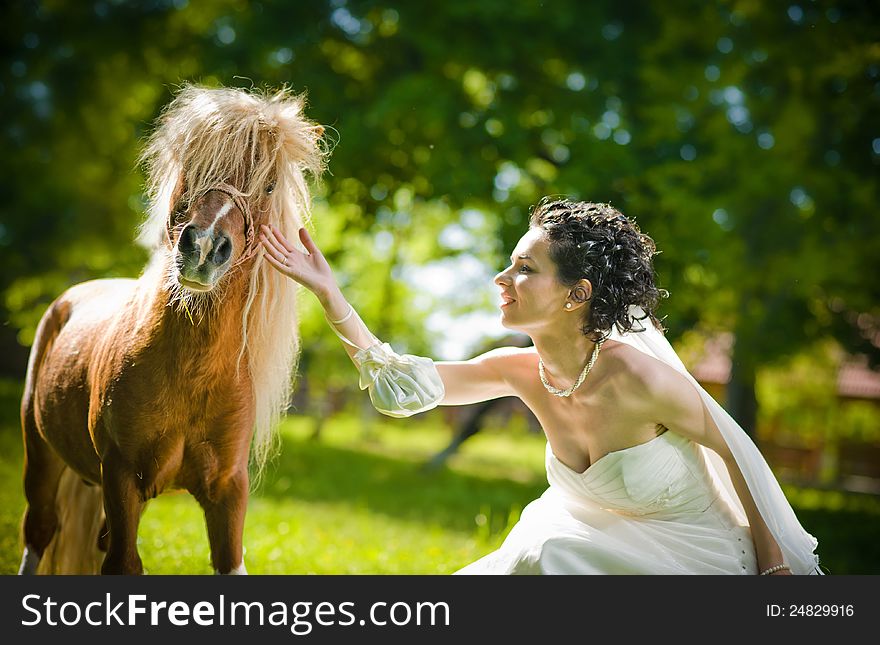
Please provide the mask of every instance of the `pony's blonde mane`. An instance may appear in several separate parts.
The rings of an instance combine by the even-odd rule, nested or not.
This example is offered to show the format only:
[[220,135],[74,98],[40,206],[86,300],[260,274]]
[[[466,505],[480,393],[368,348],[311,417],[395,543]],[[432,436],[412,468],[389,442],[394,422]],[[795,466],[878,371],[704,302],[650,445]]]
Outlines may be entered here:
[[[288,239],[297,240],[297,228],[310,222],[310,195],[305,173],[320,177],[326,154],[321,141],[322,128],[303,117],[304,97],[294,95],[286,88],[273,93],[226,88],[210,89],[185,84],[160,116],[157,128],[149,138],[141,158],[147,172],[149,208],[137,240],[157,255],[171,254],[166,231],[172,200],[181,189],[184,200],[191,200],[223,182],[234,183],[251,206],[256,220],[276,225]],[[238,358],[246,357],[253,385],[256,413],[254,438],[251,453],[254,481],[259,480],[262,468],[277,446],[276,425],[288,405],[299,355],[296,283],[273,269],[259,253],[253,264],[242,318],[243,332]],[[218,293],[198,294],[182,289],[165,275],[165,284],[177,288],[172,293],[172,304],[190,315],[196,325],[202,316],[218,306],[224,284],[217,285]],[[273,183],[275,189],[266,197],[266,188]],[[258,216],[257,204],[264,204]]]

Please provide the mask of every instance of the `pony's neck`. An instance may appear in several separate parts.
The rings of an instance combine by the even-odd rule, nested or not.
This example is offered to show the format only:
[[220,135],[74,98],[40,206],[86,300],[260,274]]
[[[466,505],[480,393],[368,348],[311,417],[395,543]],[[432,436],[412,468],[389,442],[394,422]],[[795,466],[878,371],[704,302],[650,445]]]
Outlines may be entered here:
[[248,276],[252,264],[248,262],[238,267],[224,277],[215,294],[186,294],[167,284],[170,264],[174,259],[169,255],[164,261],[160,271],[152,278],[157,281],[153,286],[154,299],[152,305],[153,313],[163,329],[183,342],[191,342],[204,349],[217,347],[223,350],[220,354],[235,354],[242,341],[242,318],[246,303],[249,285]]

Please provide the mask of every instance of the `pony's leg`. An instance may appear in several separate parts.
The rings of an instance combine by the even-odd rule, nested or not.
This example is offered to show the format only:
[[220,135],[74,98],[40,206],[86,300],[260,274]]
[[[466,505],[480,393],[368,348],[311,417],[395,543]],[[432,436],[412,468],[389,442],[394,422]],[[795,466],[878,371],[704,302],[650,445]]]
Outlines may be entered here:
[[221,574],[243,575],[247,573],[244,565],[242,553],[242,536],[247,503],[248,485],[248,477],[246,470],[212,486],[209,494],[197,494],[196,497],[204,510],[213,566],[216,573]]
[[142,490],[137,484],[137,475],[120,458],[109,454],[104,460],[102,466],[102,480],[106,521],[109,532],[106,556],[101,570],[101,574],[143,574],[143,568],[136,544],[138,525],[145,503]]
[[46,548],[54,536],[58,527],[58,521],[56,509],[56,495],[61,474],[66,467],[38,433],[30,405],[26,403],[24,407],[23,422],[23,431],[25,447],[24,488],[27,503],[22,526],[24,549],[19,574],[34,574]]

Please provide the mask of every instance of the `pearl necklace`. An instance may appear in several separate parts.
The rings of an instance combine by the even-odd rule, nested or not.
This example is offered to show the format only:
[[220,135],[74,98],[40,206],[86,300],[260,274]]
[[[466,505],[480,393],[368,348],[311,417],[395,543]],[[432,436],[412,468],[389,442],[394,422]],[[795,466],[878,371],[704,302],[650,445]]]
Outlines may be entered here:
[[576,382],[568,389],[562,390],[550,385],[546,377],[543,361],[539,357],[539,372],[540,378],[546,390],[552,394],[559,397],[568,397],[581,385],[593,366],[599,353],[601,345],[605,342],[604,338],[596,342],[590,358]]

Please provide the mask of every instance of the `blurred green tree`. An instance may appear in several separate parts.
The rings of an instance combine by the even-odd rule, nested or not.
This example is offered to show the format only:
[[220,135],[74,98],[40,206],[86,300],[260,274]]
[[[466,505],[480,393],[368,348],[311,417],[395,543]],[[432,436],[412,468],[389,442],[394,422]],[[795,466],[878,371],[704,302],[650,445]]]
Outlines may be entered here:
[[[2,174],[6,198],[0,206],[0,340],[4,373],[18,376],[39,314],[64,287],[88,277],[137,274],[146,256],[130,242],[144,206],[139,175],[133,171],[140,138],[180,81],[273,87],[285,83],[310,94],[310,116],[327,126],[336,143],[330,171],[316,197],[316,235],[376,333],[408,345],[409,352],[431,349],[423,322],[434,306],[404,279],[412,267],[473,254],[497,268],[526,227],[528,207],[546,193],[613,203],[635,218],[665,252],[656,260],[661,282],[674,295],[663,307],[672,338],[694,325],[732,329],[736,335],[731,411],[747,429],[753,429],[756,410],[755,371],[831,334],[851,350],[877,352],[878,288],[877,168],[880,163],[880,50],[876,47],[877,7],[842,0],[782,6],[735,0],[670,3],[467,1],[408,3],[359,0],[188,3],[184,0],[52,2],[6,4],[2,10]],[[315,308],[305,305],[305,364],[318,382],[347,367]],[[480,294],[462,293],[450,310],[478,305]],[[464,243],[445,244],[451,227],[464,232]],[[466,213],[480,213],[484,224],[468,227]]]

